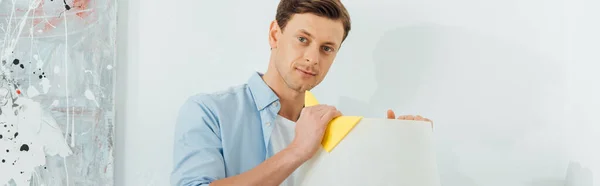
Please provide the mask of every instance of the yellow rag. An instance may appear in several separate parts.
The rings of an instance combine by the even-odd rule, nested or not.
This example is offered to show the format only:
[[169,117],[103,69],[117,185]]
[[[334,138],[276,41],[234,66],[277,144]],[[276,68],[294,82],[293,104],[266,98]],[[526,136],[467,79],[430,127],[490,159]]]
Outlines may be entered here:
[[[354,128],[363,117],[361,116],[340,116],[335,118],[329,123],[324,135],[323,139],[321,143],[323,147],[327,152],[331,152],[334,147]],[[306,90],[305,97],[305,107],[313,106],[319,104],[317,100],[314,95],[310,92]]]

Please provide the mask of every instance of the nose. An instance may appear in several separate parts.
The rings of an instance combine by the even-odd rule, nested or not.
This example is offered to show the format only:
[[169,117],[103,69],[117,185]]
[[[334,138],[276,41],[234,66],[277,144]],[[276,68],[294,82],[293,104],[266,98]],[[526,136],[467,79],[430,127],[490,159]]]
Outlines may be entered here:
[[304,57],[306,62],[312,65],[314,65],[318,64],[319,60],[319,51],[318,49],[310,48],[305,51],[305,55]]

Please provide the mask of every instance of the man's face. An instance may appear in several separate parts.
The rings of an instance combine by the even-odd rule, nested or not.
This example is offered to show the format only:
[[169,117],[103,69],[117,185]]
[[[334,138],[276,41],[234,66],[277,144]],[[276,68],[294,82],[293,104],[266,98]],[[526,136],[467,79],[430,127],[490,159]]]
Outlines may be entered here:
[[320,83],[325,77],[334,60],[343,39],[344,31],[342,22],[337,20],[317,16],[313,14],[295,14],[290,19],[282,32],[278,26],[271,26],[271,47],[274,47],[275,68],[282,77],[287,86],[292,89],[299,92],[303,92],[311,89]]

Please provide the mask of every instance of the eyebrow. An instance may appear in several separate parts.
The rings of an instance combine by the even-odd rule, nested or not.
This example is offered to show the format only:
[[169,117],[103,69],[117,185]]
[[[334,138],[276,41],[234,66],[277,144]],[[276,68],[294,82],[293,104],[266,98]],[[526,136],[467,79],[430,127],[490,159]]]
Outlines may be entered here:
[[[300,33],[301,32],[309,37],[313,38],[314,40],[314,38],[309,32],[304,29],[300,29]],[[339,48],[336,44],[330,41],[326,41],[324,44],[332,45],[333,46],[337,48]]]

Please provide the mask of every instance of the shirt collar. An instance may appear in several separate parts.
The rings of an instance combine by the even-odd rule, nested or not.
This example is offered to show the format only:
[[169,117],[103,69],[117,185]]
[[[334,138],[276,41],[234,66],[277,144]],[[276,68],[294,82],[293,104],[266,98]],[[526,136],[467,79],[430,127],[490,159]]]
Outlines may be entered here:
[[278,96],[274,93],[272,89],[268,86],[262,78],[263,74],[259,72],[254,72],[248,81],[248,85],[251,92],[252,92],[252,96],[255,101],[257,109],[260,111],[264,109],[268,106],[274,102],[279,100]]

